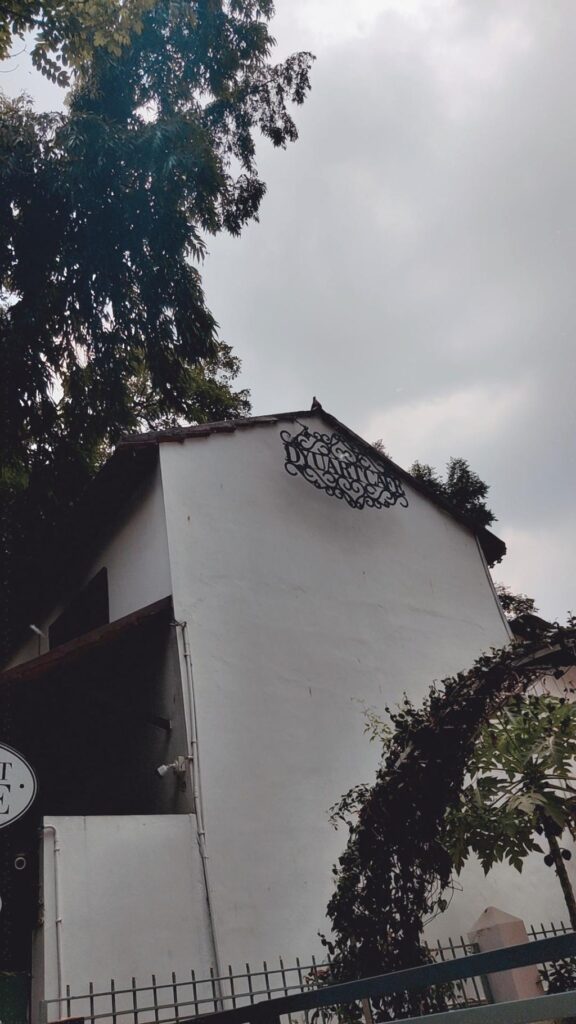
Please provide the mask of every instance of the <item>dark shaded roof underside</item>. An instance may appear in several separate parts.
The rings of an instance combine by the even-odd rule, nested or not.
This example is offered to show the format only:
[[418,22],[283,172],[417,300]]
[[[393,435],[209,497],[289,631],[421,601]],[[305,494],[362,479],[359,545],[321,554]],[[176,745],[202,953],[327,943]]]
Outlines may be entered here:
[[172,596],[168,596],[112,622],[98,627],[39,656],[7,669],[0,674],[0,685],[15,682],[23,682],[39,678],[59,667],[71,664],[89,654],[97,648],[101,648],[115,642],[153,618],[165,617],[168,622],[173,613]]

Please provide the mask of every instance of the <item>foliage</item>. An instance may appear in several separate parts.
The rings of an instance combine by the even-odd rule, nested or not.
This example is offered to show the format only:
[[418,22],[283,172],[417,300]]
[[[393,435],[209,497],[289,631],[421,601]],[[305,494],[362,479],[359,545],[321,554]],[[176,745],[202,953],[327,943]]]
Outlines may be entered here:
[[567,829],[574,835],[576,823],[576,790],[573,767],[576,756],[576,704],[566,698],[543,693],[532,693],[513,700],[485,723],[468,767],[468,780],[462,791],[460,803],[450,811],[446,823],[445,842],[453,857],[458,872],[471,852],[477,855],[486,874],[494,864],[505,860],[521,872],[525,856],[534,851],[544,852],[540,842],[546,842],[545,864],[554,868],[562,886],[572,924],[576,928],[576,907],[573,893],[564,864],[571,856],[570,850],[560,848],[560,839]]
[[124,432],[147,426],[239,416],[248,410],[247,392],[232,389],[239,363],[217,338],[215,320],[206,306],[198,264],[205,252],[206,236],[224,230],[236,235],[256,215],[266,188],[255,167],[255,136],[258,131],[278,147],[298,137],[288,104],[302,103],[309,88],[310,54],[295,54],[275,66],[270,60],[273,41],[267,24],[274,10],[270,0],[220,0],[216,2],[160,0],[142,14],[142,26],[116,57],[97,47],[69,95],[67,113],[39,115],[25,99],[0,101],[0,375],[2,380],[1,471],[4,540],[12,554],[8,587],[11,624],[24,614],[26,582],[33,575],[34,551],[47,543],[51,527],[71,505],[108,450]]
[[33,63],[47,77],[62,87],[70,82],[69,66],[76,74],[98,49],[112,56],[121,56],[123,48],[129,44],[132,36],[143,31],[143,15],[154,6],[156,0],[54,0],[0,0],[0,60],[6,59],[17,40],[24,41],[25,33],[32,33],[34,38],[31,53]]
[[434,468],[427,464],[416,461],[410,469],[411,475],[427,486],[430,490],[450,503],[456,510],[470,519],[479,527],[486,527],[495,521],[495,516],[486,503],[489,487],[470,467],[466,459],[452,456],[447,464],[446,479],[442,479]]
[[[460,796],[483,723],[493,718],[500,707],[511,698],[524,693],[542,673],[576,662],[576,620],[570,620],[566,627],[551,626],[538,640],[527,640],[479,658],[471,669],[434,685],[420,707],[415,707],[406,697],[398,709],[388,711],[393,728],[392,734],[385,733],[383,758],[373,784],[354,788],[333,812],[349,826],[349,841],[334,870],[336,887],[327,909],[334,935],[326,942],[332,955],[334,976],[338,979],[366,976],[413,966],[426,960],[426,951],[421,942],[423,923],[446,908],[452,882],[452,858],[443,841],[446,816],[460,804]],[[424,1004],[407,996],[379,1005],[380,1018],[419,1012]]]
[[526,614],[536,614],[538,610],[533,599],[524,594],[516,594],[511,592],[510,588],[501,583],[496,583],[495,587],[500,603],[507,618],[511,620],[519,616]]
[[[68,437],[114,441],[120,432],[136,425],[131,404],[132,386],[146,374],[161,414],[191,418],[189,369],[205,361],[213,366],[217,352],[214,320],[205,304],[200,275],[190,261],[202,258],[206,247],[202,234],[227,230],[236,235],[256,213],[265,189],[255,168],[253,131],[258,127],[278,146],[296,137],[296,128],[286,109],[287,98],[302,103],[308,84],[309,57],[300,53],[274,68],[267,61],[271,40],[264,22],[257,16],[260,5],[248,1],[230,6],[189,4],[197,12],[194,21],[172,22],[169,3],[158,4],[145,20],[144,29],[118,62],[95,58],[82,88],[72,91],[68,115],[38,115],[26,101],[3,101],[0,107],[0,285],[3,296],[0,321],[3,379],[9,382],[4,413],[3,452],[21,457],[31,444],[43,445],[58,421]],[[233,415],[246,405],[228,394]]]
[[379,438],[374,441],[372,446],[380,453],[386,456],[390,457],[385,446],[382,438]]
[[[576,958],[572,957],[546,965],[545,969],[541,973],[546,984],[547,992],[550,994],[576,990]],[[576,1024],[576,1017],[563,1018],[563,1024]]]
[[576,958],[572,958],[556,961],[546,967],[545,977],[547,982],[547,988],[549,993],[569,991],[576,989]]
[[469,780],[462,790],[461,802],[449,815],[449,839],[456,869],[460,870],[471,851],[477,855],[485,872],[504,859],[521,871],[524,856],[532,850],[543,852],[534,834],[542,834],[541,815],[549,817],[562,830],[573,827],[576,808],[573,763],[576,758],[576,705],[565,698],[544,693],[525,695],[510,702],[484,725],[468,767]]

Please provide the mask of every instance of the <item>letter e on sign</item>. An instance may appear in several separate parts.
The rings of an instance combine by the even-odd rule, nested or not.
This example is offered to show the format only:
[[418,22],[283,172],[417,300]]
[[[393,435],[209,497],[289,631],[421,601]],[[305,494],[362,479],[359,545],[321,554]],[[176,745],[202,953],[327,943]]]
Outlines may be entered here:
[[24,815],[36,797],[37,785],[35,774],[26,760],[14,749],[4,744],[0,744],[0,828],[10,824]]

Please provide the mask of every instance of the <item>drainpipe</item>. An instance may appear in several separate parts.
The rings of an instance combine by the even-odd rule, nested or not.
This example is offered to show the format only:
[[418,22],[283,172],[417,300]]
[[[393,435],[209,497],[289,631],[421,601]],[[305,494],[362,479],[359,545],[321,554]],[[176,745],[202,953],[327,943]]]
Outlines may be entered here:
[[[189,753],[188,757],[191,767],[193,802],[196,820],[197,841],[201,860],[209,925],[210,941],[217,979],[222,977],[220,957],[214,918],[212,891],[210,884],[201,781],[197,724],[197,711],[192,662],[186,621],[173,621],[180,630],[184,657],[189,726]],[[220,979],[216,982],[219,999],[220,1008],[224,1009],[223,995]]]
[[42,833],[52,832],[53,838],[54,866],[54,903],[56,947],[57,974],[58,996],[58,1010],[59,1014],[63,1011],[61,1006],[63,988],[62,971],[62,940],[61,936],[62,926],[62,919],[60,911],[59,861],[60,847],[59,839],[57,831],[54,825],[49,824],[42,827]]

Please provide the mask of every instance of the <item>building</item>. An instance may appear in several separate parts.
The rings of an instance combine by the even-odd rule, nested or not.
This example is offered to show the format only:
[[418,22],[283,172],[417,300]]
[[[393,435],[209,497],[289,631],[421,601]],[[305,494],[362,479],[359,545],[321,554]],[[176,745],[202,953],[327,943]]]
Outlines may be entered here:
[[[488,566],[503,556],[506,547],[490,531],[474,527],[319,406],[307,411],[139,435],[122,442],[88,491],[66,548],[56,557],[51,593],[39,595],[34,627],[1,677],[2,741],[23,754],[38,775],[39,793],[29,813],[0,833],[2,849],[2,971],[33,972],[33,1003],[97,985],[201,972],[282,954],[287,961],[318,950],[333,865],[346,839],[328,823],[328,808],[352,785],[370,778],[377,754],[364,737],[364,708],[424,694],[432,680],[469,666],[482,651],[508,643],[511,635],[493,588]],[[508,872],[503,895],[477,880],[465,918],[471,923],[489,901],[517,913],[527,894],[549,908],[550,900],[521,877],[511,885]]]

